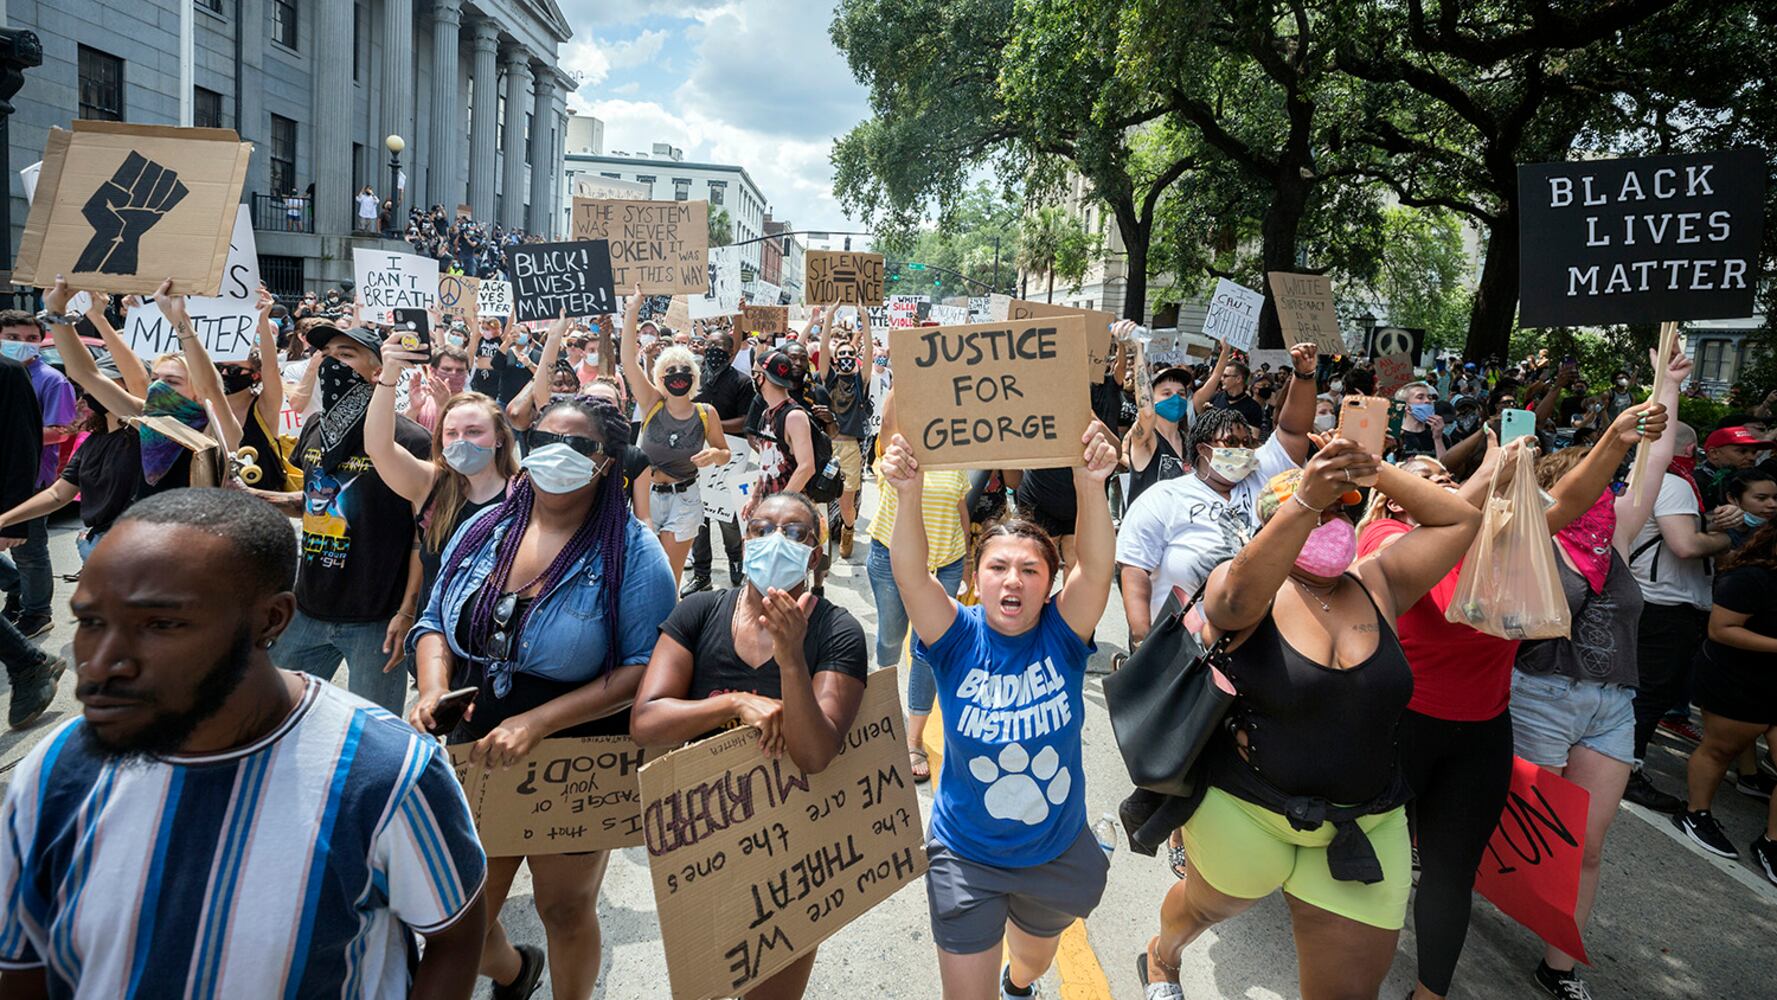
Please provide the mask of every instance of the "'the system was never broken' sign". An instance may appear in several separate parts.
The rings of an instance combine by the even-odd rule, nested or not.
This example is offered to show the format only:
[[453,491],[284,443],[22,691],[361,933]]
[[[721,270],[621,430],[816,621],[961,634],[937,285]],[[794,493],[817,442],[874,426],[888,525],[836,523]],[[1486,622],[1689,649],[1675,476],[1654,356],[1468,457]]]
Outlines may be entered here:
[[1766,167],[1761,153],[1753,150],[1733,150],[1702,154],[1528,165],[1519,167],[1521,264],[1520,321],[1525,327],[1745,317],[1754,313]]

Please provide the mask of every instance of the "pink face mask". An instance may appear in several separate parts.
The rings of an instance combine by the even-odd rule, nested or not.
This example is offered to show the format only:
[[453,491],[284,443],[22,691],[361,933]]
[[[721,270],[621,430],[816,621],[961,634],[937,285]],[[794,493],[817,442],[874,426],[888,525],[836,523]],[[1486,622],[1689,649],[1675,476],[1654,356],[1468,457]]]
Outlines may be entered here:
[[1357,539],[1354,525],[1344,517],[1338,517],[1320,525],[1311,532],[1295,562],[1296,567],[1313,576],[1324,578],[1334,578],[1345,572],[1354,560],[1357,549]]

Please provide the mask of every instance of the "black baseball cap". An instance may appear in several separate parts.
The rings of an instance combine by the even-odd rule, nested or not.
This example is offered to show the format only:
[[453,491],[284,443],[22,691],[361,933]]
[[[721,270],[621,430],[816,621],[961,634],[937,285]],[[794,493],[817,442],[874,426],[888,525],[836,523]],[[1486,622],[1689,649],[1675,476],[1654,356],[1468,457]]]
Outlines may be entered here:
[[330,341],[341,336],[348,337],[374,353],[380,352],[384,338],[375,331],[365,327],[354,327],[346,329],[330,324],[316,324],[305,333],[305,338],[311,349],[320,350]]
[[786,389],[795,387],[798,367],[788,354],[780,350],[775,350],[766,356],[761,364],[764,376],[774,384]]

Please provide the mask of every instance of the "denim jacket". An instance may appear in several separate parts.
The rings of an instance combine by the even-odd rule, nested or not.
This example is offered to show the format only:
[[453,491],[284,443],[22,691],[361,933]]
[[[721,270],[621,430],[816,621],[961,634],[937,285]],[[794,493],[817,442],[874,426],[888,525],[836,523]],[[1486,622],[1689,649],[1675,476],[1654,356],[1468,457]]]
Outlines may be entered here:
[[[605,616],[604,574],[601,556],[592,551],[578,560],[551,589],[536,599],[507,669],[561,682],[584,683],[601,675],[611,635]],[[654,534],[633,517],[628,518],[627,553],[618,637],[618,665],[646,664],[650,657],[662,624],[676,602],[676,589],[665,555]],[[444,549],[440,566],[458,568],[448,580],[442,568],[423,611],[407,638],[410,655],[420,636],[440,632],[459,661],[470,660],[457,641],[458,623],[466,604],[493,571],[499,544],[510,524],[497,525],[486,543],[474,552],[458,551],[467,522]],[[483,663],[493,677],[495,694],[503,696],[510,684],[499,664]]]

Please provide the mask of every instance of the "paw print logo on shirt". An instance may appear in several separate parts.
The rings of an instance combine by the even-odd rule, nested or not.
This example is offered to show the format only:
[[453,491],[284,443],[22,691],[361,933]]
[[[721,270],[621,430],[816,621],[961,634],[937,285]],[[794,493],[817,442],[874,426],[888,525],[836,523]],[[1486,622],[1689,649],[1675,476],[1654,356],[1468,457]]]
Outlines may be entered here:
[[970,759],[968,767],[971,775],[987,787],[983,800],[988,813],[996,819],[1015,820],[1034,826],[1046,821],[1051,805],[1059,806],[1066,801],[1071,787],[1071,774],[1067,768],[1059,766],[1059,756],[1053,747],[1043,747],[1034,758],[1017,742],[1002,747],[997,759],[981,756]]

